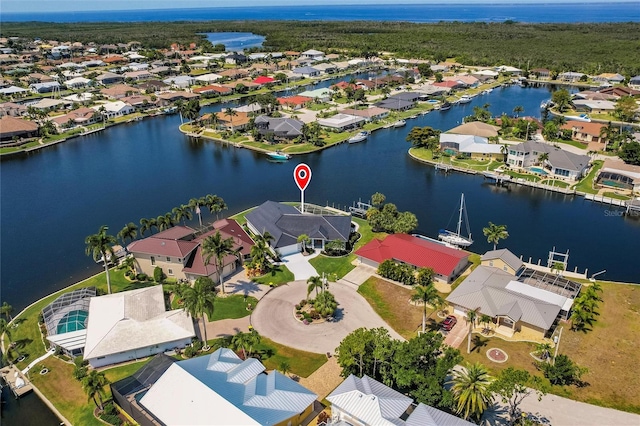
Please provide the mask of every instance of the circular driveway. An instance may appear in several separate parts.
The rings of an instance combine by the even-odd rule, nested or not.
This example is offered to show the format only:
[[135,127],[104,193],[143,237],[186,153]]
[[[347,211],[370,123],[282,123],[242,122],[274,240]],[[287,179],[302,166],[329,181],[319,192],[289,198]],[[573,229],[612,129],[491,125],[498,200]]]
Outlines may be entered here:
[[262,335],[278,343],[301,350],[316,353],[333,353],[345,336],[357,329],[362,327],[371,328],[383,327],[389,330],[390,336],[396,339],[404,340],[400,335],[390,328],[361,295],[357,293],[355,286],[349,284],[335,283],[330,283],[329,291],[335,296],[338,306],[334,321],[314,324],[305,325],[294,318],[294,306],[307,297],[307,281],[295,281],[285,285],[279,286],[271,291],[261,299],[251,317],[252,326]]

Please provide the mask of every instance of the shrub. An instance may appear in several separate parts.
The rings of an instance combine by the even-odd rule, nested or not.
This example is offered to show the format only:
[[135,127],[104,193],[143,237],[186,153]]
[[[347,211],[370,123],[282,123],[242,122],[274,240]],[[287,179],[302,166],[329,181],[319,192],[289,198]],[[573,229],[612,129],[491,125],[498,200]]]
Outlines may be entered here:
[[538,369],[542,370],[544,375],[552,384],[561,386],[579,383],[582,375],[587,372],[587,369],[580,367],[571,360],[565,354],[559,354],[553,363],[542,362],[537,364]]
[[159,283],[163,281],[165,277],[165,276],[162,270],[163,269],[158,266],[156,266],[153,273],[154,281],[158,282]]
[[144,273],[140,273],[136,275],[136,280],[141,281],[146,281],[148,280],[148,276]]
[[184,356],[190,358],[196,355],[197,354],[197,350],[192,346],[189,346],[184,349]]

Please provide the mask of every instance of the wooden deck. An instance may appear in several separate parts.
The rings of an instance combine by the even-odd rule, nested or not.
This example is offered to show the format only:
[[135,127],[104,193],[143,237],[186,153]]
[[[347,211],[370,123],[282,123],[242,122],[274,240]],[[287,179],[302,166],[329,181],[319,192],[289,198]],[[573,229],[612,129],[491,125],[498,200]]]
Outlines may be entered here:
[[30,382],[28,378],[18,369],[12,365],[0,369],[0,374],[7,385],[8,385],[15,396],[17,398],[33,390],[33,387]]

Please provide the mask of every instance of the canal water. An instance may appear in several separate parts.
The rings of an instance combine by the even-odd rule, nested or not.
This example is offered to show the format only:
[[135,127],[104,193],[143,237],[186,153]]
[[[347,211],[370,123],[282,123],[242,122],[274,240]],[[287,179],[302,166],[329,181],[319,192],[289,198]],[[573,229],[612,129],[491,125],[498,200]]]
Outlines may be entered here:
[[[300,195],[291,178],[294,166],[303,161],[313,169],[313,178],[305,194],[307,202],[345,207],[360,199],[367,200],[375,192],[381,192],[400,209],[415,212],[419,221],[419,232],[434,238],[441,227],[455,227],[460,194],[465,193],[471,230],[476,242],[470,249],[480,253],[491,247],[481,233],[488,221],[508,225],[509,238],[499,244],[520,256],[546,259],[549,249],[570,250],[569,267],[596,272],[607,269],[603,278],[638,282],[640,278],[637,262],[640,221],[623,218],[618,209],[588,202],[581,198],[513,186],[504,188],[491,185],[480,177],[454,173],[446,175],[411,159],[406,152],[410,145],[405,139],[412,126],[430,126],[443,130],[456,126],[475,106],[489,103],[492,114],[511,113],[516,104],[524,107],[524,115],[539,115],[539,103],[550,96],[548,89],[512,86],[479,96],[468,104],[455,106],[447,112],[436,111],[409,121],[405,128],[375,131],[367,141],[359,144],[343,144],[320,152],[296,157],[285,163],[271,163],[264,155],[210,141],[189,139],[178,131],[178,115],[157,117],[113,127],[103,132],[79,138],[21,157],[3,160],[0,168],[2,269],[2,298],[19,310],[40,297],[99,272],[100,268],[84,252],[84,238],[106,223],[114,236],[127,222],[138,222],[141,217],[155,217],[192,198],[210,193],[224,197],[231,214],[269,200],[296,200]],[[202,112],[217,110],[227,105],[204,107]]]

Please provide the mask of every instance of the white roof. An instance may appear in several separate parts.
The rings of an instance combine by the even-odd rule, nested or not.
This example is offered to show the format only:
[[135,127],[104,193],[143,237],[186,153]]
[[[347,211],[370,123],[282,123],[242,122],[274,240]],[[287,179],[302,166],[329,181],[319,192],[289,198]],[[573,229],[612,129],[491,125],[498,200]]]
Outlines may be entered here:
[[327,88],[320,88],[315,90],[305,91],[300,93],[297,95],[301,96],[313,98],[321,98],[326,96],[330,96],[331,92],[331,90]]
[[61,105],[65,105],[70,104],[70,102],[65,100],[46,98],[44,98],[30,105],[36,108],[50,108],[55,107]]
[[470,135],[463,135],[447,133],[440,133],[440,143],[457,143],[459,147],[457,151],[467,153],[478,153],[501,154],[501,145],[497,144],[489,144],[488,139],[483,137]]
[[254,102],[254,103],[234,108],[232,109],[238,112],[251,113],[257,112],[262,110],[264,108],[259,104]]
[[495,71],[487,69],[482,69],[484,70],[478,70],[473,72],[473,74],[478,75],[489,76],[494,77],[499,75],[499,73]]
[[4,88],[0,88],[0,94],[9,94],[18,93],[27,92],[27,90],[16,86],[11,86]]
[[348,114],[337,114],[331,117],[318,120],[318,124],[322,126],[333,127],[342,127],[362,122],[364,121],[364,118]]
[[301,53],[301,55],[309,56],[313,56],[324,55],[324,52],[312,49],[306,51]]
[[83,77],[78,77],[67,80],[65,83],[67,85],[83,84],[87,84],[91,82],[91,80]]
[[85,360],[164,343],[181,340],[195,336],[192,318],[182,310],[165,311],[164,295],[160,285],[92,298],[90,299],[86,344],[84,354]]
[[83,348],[85,345],[87,330],[85,329],[54,335],[52,336],[47,336],[47,340],[69,351],[76,349]]
[[88,101],[92,99],[94,95],[92,93],[88,92],[83,92],[85,93],[79,93],[68,96],[63,97],[63,99],[68,100],[74,102],[81,102]]
[[209,73],[209,74],[200,75],[196,77],[195,78],[196,81],[209,82],[217,81],[219,79],[223,77],[221,76],[213,73]]
[[134,108],[130,105],[122,101],[115,101],[113,102],[107,102],[97,105],[90,107],[93,109],[97,111],[99,111],[101,107],[104,107],[107,112],[118,112],[126,108],[128,108],[132,109]]

